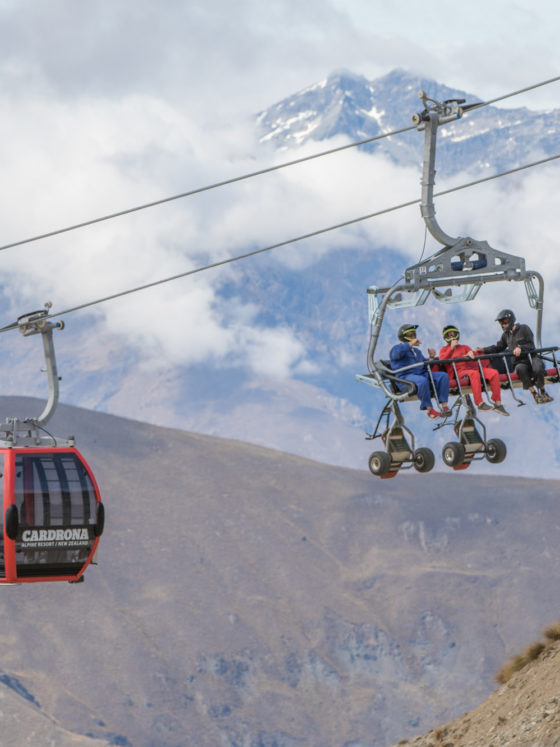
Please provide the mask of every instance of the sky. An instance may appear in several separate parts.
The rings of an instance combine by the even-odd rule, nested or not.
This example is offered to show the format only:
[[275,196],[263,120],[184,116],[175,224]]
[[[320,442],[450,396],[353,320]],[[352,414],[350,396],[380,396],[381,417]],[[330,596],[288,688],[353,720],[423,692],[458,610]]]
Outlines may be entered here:
[[[384,65],[414,69],[429,77],[475,94],[485,100],[554,76],[559,68],[559,53],[555,39],[560,10],[553,1],[525,0],[514,2],[508,0],[480,1],[456,4],[452,7],[444,0],[430,0],[417,4],[403,0],[376,2],[365,0],[333,0],[333,6],[350,18],[353,26],[364,33],[365,39],[356,66],[366,75],[374,75]],[[540,95],[533,93],[530,97],[515,100],[515,105],[526,105],[534,108],[550,106],[553,93],[549,90]],[[365,57],[370,47],[370,61]]]
[[[239,0],[234,3],[223,0],[97,0],[93,4],[71,0],[0,0],[0,154],[3,178],[0,183],[0,245],[253,171],[286,157],[258,147],[254,125],[256,113],[342,69],[376,79],[399,67],[466,91],[484,100],[554,77],[560,69],[560,53],[555,34],[560,22],[560,6],[552,2],[472,2],[452,7],[442,0],[421,3],[395,0]],[[325,162],[298,172],[289,170],[268,180],[255,180],[0,253],[4,294],[0,301],[0,325],[50,299],[56,311],[187,270],[210,261],[295,236],[371,210],[418,196],[417,176],[380,161],[377,184],[359,166],[367,156],[348,151],[345,169],[352,168],[353,191],[339,189],[350,180]],[[233,266],[95,307],[80,317],[95,325],[98,339],[114,346],[116,340],[136,350],[142,366],[184,366],[227,360],[259,375],[289,377],[308,370],[305,346],[287,325],[271,327],[258,320],[259,307],[233,299],[226,310],[216,294],[237,271]],[[554,174],[540,179],[544,204],[531,191],[539,179],[529,174],[516,194],[504,197],[497,186],[472,198],[472,216],[484,215],[482,234],[499,224],[528,244],[532,238],[521,223],[538,219],[539,236],[548,241],[557,231],[551,219]],[[367,238],[396,235],[404,250],[418,233],[418,214],[381,221],[361,232]],[[560,108],[560,83],[512,99],[505,105],[547,109]],[[531,214],[513,222],[521,199],[531,202]],[[459,214],[459,202],[450,199],[442,214]],[[322,241],[323,251],[336,246],[339,237]],[[545,268],[556,266],[553,253],[542,258]]]
[[[190,114],[201,124],[251,114],[343,67],[373,78],[395,67],[405,67],[480,95],[483,99],[553,76],[559,62],[556,34],[560,11],[554,2],[496,0],[493,4],[477,0],[454,7],[452,14],[445,0],[428,0],[422,4],[406,0],[306,0],[274,0],[266,4],[250,0],[239,0],[234,5],[223,0],[165,0],[157,5],[147,0],[100,0],[95,3],[78,3],[67,0],[40,3],[29,0],[4,0],[0,3],[4,87],[16,88],[25,99],[30,94],[59,98],[68,102],[84,97],[117,100],[132,94],[154,96]],[[550,95],[546,91],[540,100],[546,106]],[[532,94],[531,102],[539,101],[539,95]]]

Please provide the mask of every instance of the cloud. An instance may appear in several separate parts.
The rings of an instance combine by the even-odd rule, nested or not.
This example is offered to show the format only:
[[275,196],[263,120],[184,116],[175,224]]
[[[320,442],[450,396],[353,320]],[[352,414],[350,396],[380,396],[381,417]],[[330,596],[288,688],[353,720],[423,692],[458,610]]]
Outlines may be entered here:
[[[429,11],[415,3],[360,2],[279,0],[266,4],[245,0],[232,4],[223,0],[201,1],[167,0],[164,6],[141,0],[132,7],[124,0],[99,0],[95,3],[76,3],[71,0],[55,0],[43,5],[23,0],[2,3],[0,33],[0,73],[3,91],[26,97],[29,93],[74,102],[81,99],[107,98],[116,101],[128,96],[156,95],[202,123],[228,122],[246,117],[343,67],[373,78],[395,67],[409,68],[452,86],[459,86],[484,98],[546,78],[558,67],[558,52],[552,29],[559,10],[551,2],[532,9],[528,3],[500,2],[493,7],[474,1],[450,15],[444,2],[432,3]],[[540,95],[537,91],[529,101],[534,105]],[[543,100],[550,102],[549,91]]]
[[[554,30],[560,18],[560,10],[553,0],[545,0],[537,4],[528,0],[500,0],[490,4],[481,0],[473,0],[456,8],[452,14],[445,0],[432,0],[427,7],[407,0],[392,2],[385,0],[331,0],[332,5],[346,16],[346,21],[357,31],[350,57],[352,69],[369,77],[377,77],[382,71],[395,67],[407,68],[452,87],[462,89],[485,100],[553,77],[558,69],[560,56]],[[526,105],[535,108],[551,108],[557,105],[557,94],[551,87],[534,91],[516,99],[516,106]]]
[[[176,163],[182,163],[181,176],[210,181],[232,152],[232,143],[227,136],[222,147],[208,150],[208,144],[196,125],[164,102],[152,97],[132,96],[116,104],[100,99],[79,103],[71,108],[66,102],[32,100],[18,107],[20,128],[7,116],[1,125],[6,178],[3,191],[5,241],[73,223],[178,191],[180,177]],[[243,193],[226,207],[227,197],[176,203],[2,253],[3,281],[11,285],[11,314],[18,315],[22,309],[41,307],[44,300],[53,300],[57,311],[183,272],[230,254],[246,244],[241,218],[235,218],[237,200],[243,200]],[[227,307],[216,298],[216,290],[225,280],[216,273],[173,283],[95,309],[102,334],[122,336],[128,346],[135,347],[147,363],[162,365],[192,364],[209,359],[235,358],[235,365],[250,365],[260,372],[270,365],[277,375],[286,375],[292,363],[301,360],[302,347],[287,330],[271,331],[255,323],[256,309],[230,301]],[[271,356],[270,335],[275,336],[279,351]],[[29,177],[18,185],[17,176],[22,170]],[[254,163],[241,162],[236,168],[254,168]],[[14,101],[4,99],[7,110]]]
[[[309,1],[283,0],[265,4],[252,0],[240,0],[233,5],[225,0],[168,0],[161,6],[147,0],[135,1],[133,9],[127,0],[99,0],[94,3],[77,3],[72,0],[58,0],[38,5],[30,0],[4,2],[0,11],[0,75],[3,91],[25,99],[31,94],[73,102],[82,99],[106,98],[116,101],[129,96],[157,95],[201,123],[226,123],[246,117],[343,67],[374,78],[397,66],[407,68],[486,98],[550,77],[558,67],[558,51],[554,31],[560,12],[553,2],[534,3],[505,0],[491,4],[475,0],[450,14],[444,1],[431,2],[429,9],[407,0],[399,2],[352,0]],[[530,106],[552,105],[552,91],[533,92],[526,101]]]
[[[11,285],[12,315],[51,299],[60,310],[190,270],[250,250],[264,247],[418,198],[420,167],[397,167],[386,158],[351,150],[156,208],[1,253],[3,279]],[[290,158],[292,154],[256,150],[252,122],[223,130],[216,126],[210,135],[185,113],[157,95],[134,95],[115,101],[100,97],[69,101],[31,96],[22,102],[8,96],[3,99],[4,116],[0,120],[0,152],[5,166],[1,192],[5,241],[70,224],[267,166]],[[224,289],[244,274],[242,263],[173,282],[95,308],[103,334],[120,337],[150,365],[191,365],[207,360],[232,360],[257,372],[286,376],[311,366],[295,333],[258,322],[259,308],[235,297],[224,300]],[[554,167],[548,167],[436,199],[437,214],[443,229],[454,235],[473,235],[514,254],[527,254],[547,271],[547,281],[553,289],[559,280],[555,259]],[[397,249],[413,263],[419,258],[424,240],[424,228],[417,205],[275,250],[272,257],[294,271],[307,272],[326,252],[341,248]],[[476,329],[493,314],[501,291],[493,291],[490,304],[480,300],[465,313],[466,323]],[[438,181],[437,189],[446,189],[471,178],[465,174]],[[297,151],[297,157],[318,151],[315,143]],[[450,309],[431,313],[436,326]],[[440,247],[428,236],[426,254]],[[336,138],[324,147],[344,144],[344,138]]]
[[201,1],[168,0],[163,6],[140,0],[132,6],[124,0],[100,0],[95,3],[76,3],[71,0],[56,0],[43,7],[24,0],[20,3],[3,3],[1,34],[4,86],[17,91],[23,82],[33,82],[33,87],[70,100],[102,96],[117,99],[130,94],[144,95],[158,91],[161,96],[206,121],[226,120],[255,112],[302,85],[302,68],[309,71],[303,85],[310,83],[338,64],[343,56],[343,48],[336,55],[337,61],[329,59],[337,41],[356,34],[340,13],[329,4],[313,0],[307,3],[285,0],[264,5],[253,0],[240,0],[233,5],[223,0]]
[[[3,243],[248,172],[293,155],[257,149],[252,120],[231,117],[236,98],[245,113],[260,100],[265,105],[275,100],[281,87],[288,93],[339,65],[351,46],[354,51],[343,63],[351,67],[368,46],[374,58],[404,53],[404,36],[395,40],[388,22],[395,12],[384,2],[376,7],[385,13],[373,48],[371,23],[358,30],[352,10],[326,5],[280,2],[266,8],[249,0],[232,7],[226,3],[170,2],[164,11],[143,0],[130,16],[130,5],[121,1],[79,5],[57,1],[42,9],[28,2],[5,4],[2,11],[4,44],[0,73],[4,89],[0,121],[0,151],[4,168],[1,189]],[[10,284],[11,314],[51,299],[59,310],[250,250],[260,248],[418,198],[420,168],[398,168],[385,159],[353,150],[0,254],[4,281]],[[229,357],[234,349],[236,360],[261,371],[260,353],[273,329],[257,323],[259,310],[234,299],[223,302],[223,288],[243,274],[242,264],[182,280],[94,309],[104,334],[122,336],[148,360],[184,364]],[[471,233],[513,253],[525,254],[546,270],[549,298],[555,304],[558,275],[555,260],[553,168],[437,199],[438,219],[448,233]],[[295,271],[306,271],[327,252],[339,248],[395,248],[414,262],[421,253],[425,231],[416,206],[275,250],[273,257]],[[273,368],[284,373],[306,365],[301,343],[285,329],[274,332],[281,355]],[[487,318],[501,291],[493,293],[491,304],[480,300],[465,316],[474,328]],[[313,142],[297,152],[298,157],[318,150]],[[451,182],[438,181],[439,190],[463,180],[461,174]],[[216,117],[211,127],[204,122],[212,106]],[[283,60],[279,84],[272,81]],[[437,249],[429,236],[425,252]],[[323,145],[343,144],[343,137]]]
[[[13,316],[52,299],[55,312],[174,275],[255,248],[283,241],[369,211],[382,193],[385,205],[405,182],[385,160],[349,153],[347,158],[314,163],[247,182],[2,252],[3,281],[11,287],[8,313]],[[4,207],[2,243],[75,223],[207,183],[270,165],[270,153],[265,152],[255,161],[253,125],[213,131],[212,138],[184,113],[155,96],[130,95],[117,102],[98,97],[69,101],[31,96],[26,100],[4,97],[0,149],[5,167],[0,193]],[[261,374],[266,370],[275,376],[313,369],[293,331],[269,327],[256,321],[259,309],[234,298],[224,302],[220,294],[230,279],[239,277],[243,267],[231,266],[162,286],[92,309],[101,334],[120,337],[150,365],[191,365],[206,360],[232,360]],[[303,270],[332,248],[367,241],[367,233],[361,227],[278,251],[278,261]],[[271,354],[270,339],[278,349]]]

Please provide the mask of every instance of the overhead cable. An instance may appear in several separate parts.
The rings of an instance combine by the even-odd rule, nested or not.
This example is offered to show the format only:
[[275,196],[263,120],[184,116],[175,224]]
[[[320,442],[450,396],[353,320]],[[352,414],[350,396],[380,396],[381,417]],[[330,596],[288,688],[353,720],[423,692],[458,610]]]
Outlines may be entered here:
[[[128,295],[161,285],[251,257],[342,228],[357,224],[364,221],[420,203],[422,199],[419,198],[383,209],[367,215],[352,219],[324,228],[317,230],[236,256],[227,258],[165,278],[145,284],[72,307],[57,313],[50,314],[45,318],[56,318]],[[482,178],[435,193],[433,197],[439,197],[487,182],[560,159],[560,154],[549,157],[486,177]],[[1,333],[18,327],[17,322],[0,328]]]
[[487,106],[514,96],[520,95],[521,94],[549,84],[560,81],[560,76],[557,76],[541,82],[495,98],[487,101],[473,104],[464,108],[470,111]]
[[[0,251],[19,246],[73,231],[113,219],[138,212],[218,188],[246,180],[329,155],[413,130],[416,126],[410,126],[347,144],[255,171],[227,179],[208,185],[118,211],[71,225],[5,244],[0,246]],[[464,107],[465,111],[472,111],[555,82],[560,81],[560,75],[486,101],[477,103]]]
[[221,181],[205,186],[164,198],[129,208],[79,223],[0,246],[0,251],[65,233],[144,210],[231,184],[269,173],[328,155],[412,130],[416,127],[412,125],[408,127],[393,131],[310,155]]

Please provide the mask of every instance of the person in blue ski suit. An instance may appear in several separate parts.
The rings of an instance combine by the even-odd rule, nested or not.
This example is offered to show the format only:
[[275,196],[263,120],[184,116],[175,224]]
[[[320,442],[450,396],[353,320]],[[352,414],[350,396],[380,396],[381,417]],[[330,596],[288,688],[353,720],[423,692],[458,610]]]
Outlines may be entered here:
[[[416,331],[419,325],[411,324],[401,325],[398,331],[399,344],[390,349],[390,359],[391,369],[396,370],[417,363],[415,367],[397,374],[399,378],[403,378],[416,384],[421,410],[426,410],[429,419],[451,416],[451,411],[448,406],[449,386],[449,378],[447,373],[433,370],[432,377],[438,399],[441,405],[441,412],[433,408],[431,399],[432,395],[428,367],[423,363],[427,360],[419,348],[420,343]],[[431,360],[435,355],[435,350],[428,349]]]

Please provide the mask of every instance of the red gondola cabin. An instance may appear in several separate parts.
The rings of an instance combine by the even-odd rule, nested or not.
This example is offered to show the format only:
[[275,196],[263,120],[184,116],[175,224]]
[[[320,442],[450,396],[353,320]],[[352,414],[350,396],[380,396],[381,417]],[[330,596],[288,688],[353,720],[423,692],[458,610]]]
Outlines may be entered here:
[[104,510],[95,478],[81,454],[73,447],[36,448],[31,447],[0,448],[0,467],[3,501],[0,561],[0,584],[48,581],[64,581],[77,582],[83,579],[83,574],[95,554],[104,523]]

